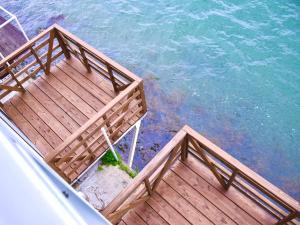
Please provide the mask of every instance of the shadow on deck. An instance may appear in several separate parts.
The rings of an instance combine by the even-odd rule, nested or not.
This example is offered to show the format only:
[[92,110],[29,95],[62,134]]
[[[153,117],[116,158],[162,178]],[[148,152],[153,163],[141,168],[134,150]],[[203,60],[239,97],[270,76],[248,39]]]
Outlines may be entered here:
[[137,224],[240,224],[299,224],[299,216],[300,204],[289,196],[232,157],[189,127],[185,126],[176,135],[159,153],[140,173],[127,188],[116,197],[102,212],[112,223],[132,225]]
[[5,76],[0,85],[0,93],[1,107],[4,112],[35,146],[45,161],[67,181],[72,182],[79,176],[108,149],[108,145],[100,129],[104,127],[111,141],[115,142],[146,113],[146,105],[144,96],[143,83],[141,79],[65,30],[56,24],[46,30],[1,61],[0,77]]

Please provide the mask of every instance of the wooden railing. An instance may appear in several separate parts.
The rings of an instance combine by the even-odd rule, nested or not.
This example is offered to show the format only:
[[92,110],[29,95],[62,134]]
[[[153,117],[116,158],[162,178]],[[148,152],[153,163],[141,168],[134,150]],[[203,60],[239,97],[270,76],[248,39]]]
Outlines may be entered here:
[[106,105],[93,117],[68,138],[50,154],[45,159],[53,169],[57,171],[63,178],[70,182],[80,174],[81,168],[86,168],[86,164],[92,162],[108,148],[100,130],[103,127],[105,127],[112,142],[116,140],[132,125],[142,116],[147,112],[146,104],[142,79],[103,54],[61,27],[55,24],[44,31],[4,59],[0,63],[0,75],[2,82],[0,85],[0,103],[8,98],[11,92],[25,92],[25,82],[40,75],[51,73],[51,65],[57,63],[61,60],[76,57],[86,68],[88,72],[92,71],[102,77],[111,81],[114,90],[117,95],[113,100]]
[[65,47],[65,52],[69,52],[66,54],[70,54],[78,58],[86,67],[87,71],[91,71],[92,69],[98,73],[105,77],[111,81],[114,89],[117,93],[125,89],[131,82],[136,81],[141,81],[141,78],[140,78],[125,68],[109,58],[105,55],[89,45],[72,34],[63,28],[55,24],[55,28],[60,36]]
[[141,81],[141,79],[131,72],[75,36],[63,28],[55,24],[44,31],[12,53],[0,62],[0,78],[2,82],[0,84],[0,102],[13,91],[20,92],[25,92],[24,86],[25,82],[35,77],[44,73],[49,75],[50,71],[51,65],[65,58],[69,59],[73,55],[81,61],[88,71],[93,70],[101,76],[111,81],[115,92],[118,93],[126,88],[134,81]]
[[247,167],[205,138],[188,126],[184,126],[176,135],[151,161],[134,179],[130,186],[121,192],[102,212],[113,224],[119,222],[123,215],[131,209],[150,198],[164,175],[170,167],[179,157],[184,161],[188,156],[188,154],[192,154],[208,167],[226,191],[232,186],[238,189],[244,195],[257,203],[261,207],[278,220],[277,224],[284,224],[288,222],[292,224],[299,224],[300,210],[300,206],[298,202],[270,183]]
[[[12,53],[0,62],[0,76],[2,81],[0,85],[0,102],[13,91],[20,92],[25,92],[24,86],[25,82],[29,80],[30,78],[34,78],[41,73],[46,73],[50,66],[51,62],[55,62],[63,53],[62,49],[59,43],[58,38],[59,38],[55,33],[54,27],[50,27]],[[51,44],[52,53],[50,56],[48,50]]]
[[85,168],[89,164],[104,153],[109,148],[101,130],[102,126],[105,128],[111,141],[114,142],[132,125],[146,112],[146,107],[144,103],[143,90],[142,82],[134,81],[122,92],[114,99],[110,102],[85,124],[81,127],[61,144],[53,153],[49,154],[46,158],[47,163],[61,175],[66,180],[70,182],[82,172],[81,167]]

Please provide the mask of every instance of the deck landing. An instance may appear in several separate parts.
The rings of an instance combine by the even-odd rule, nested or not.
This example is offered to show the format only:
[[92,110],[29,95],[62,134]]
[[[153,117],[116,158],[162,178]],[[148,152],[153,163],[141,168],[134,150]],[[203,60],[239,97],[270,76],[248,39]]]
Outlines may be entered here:
[[62,143],[68,137],[84,124],[102,108],[116,96],[111,83],[93,72],[87,73],[85,67],[74,57],[69,60],[64,60],[55,66],[52,66],[50,75],[43,75],[34,80],[25,88],[27,92],[17,94],[12,98],[3,104],[3,109],[13,121],[36,146],[44,157]]
[[144,203],[131,210],[124,216],[119,224],[135,225],[138,224],[174,224],[178,225],[191,224],[275,224],[276,220],[269,214],[261,208],[256,205],[251,199],[247,198],[238,191],[235,187],[230,187],[229,191],[225,191],[212,174],[208,168],[193,156],[190,154],[185,162],[178,160],[172,167],[164,177],[154,194]]

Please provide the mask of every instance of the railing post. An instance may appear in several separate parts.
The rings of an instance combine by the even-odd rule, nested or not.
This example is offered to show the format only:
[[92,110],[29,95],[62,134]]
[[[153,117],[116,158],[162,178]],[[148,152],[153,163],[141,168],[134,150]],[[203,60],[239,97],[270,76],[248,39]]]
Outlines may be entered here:
[[187,133],[183,140],[181,148],[181,160],[184,161],[187,159],[188,153],[188,136]]
[[50,71],[51,64],[52,60],[52,56],[53,46],[55,34],[54,33],[54,29],[50,30],[50,32],[49,43],[47,55],[46,70],[46,75],[49,75]]
[[106,64],[108,73],[110,77],[113,87],[115,92],[117,93],[119,92],[117,84],[115,80],[111,66],[107,63]]
[[144,181],[148,194],[151,196],[153,192],[153,191],[151,187],[151,185],[148,177],[147,178],[146,177]]
[[89,73],[91,72],[91,68],[86,57],[84,50],[81,45],[79,45],[79,49],[83,60],[83,62],[86,68]]
[[55,30],[55,36],[59,43],[60,47],[61,47],[64,54],[66,58],[66,59],[70,59],[71,56],[69,51],[66,46],[66,44],[63,39],[58,30],[56,28]]

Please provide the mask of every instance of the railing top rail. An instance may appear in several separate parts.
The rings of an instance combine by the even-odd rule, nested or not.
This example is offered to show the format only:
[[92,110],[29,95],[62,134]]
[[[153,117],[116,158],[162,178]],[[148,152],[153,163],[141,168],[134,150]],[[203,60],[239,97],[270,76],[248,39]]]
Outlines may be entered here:
[[142,79],[130,71],[99,51],[71,33],[57,24],[54,24],[30,40],[0,61],[0,66],[3,66],[5,63],[10,61],[23,52],[35,44],[35,42],[42,38],[46,35],[52,30],[56,30],[60,32],[64,35],[75,41],[77,43],[88,50],[91,54],[95,55],[100,59],[106,63],[113,69],[120,72],[124,75],[125,75],[133,81],[135,80],[137,81],[141,81]]
[[245,177],[252,181],[255,186],[259,186],[261,187],[281,201],[292,207],[292,208],[300,212],[300,203],[287,194],[283,191],[259,175],[242,163],[236,159],[216,145],[201,135],[197,131],[186,125],[182,128],[187,134],[196,140],[200,143],[202,148],[228,165],[233,169],[233,168],[238,170],[240,175],[241,173]]
[[108,215],[118,209],[135,190],[142,184],[145,179],[150,177],[155,171],[164,161],[167,157],[178,144],[183,141],[185,137],[192,138],[197,141],[197,143],[201,144],[201,148],[202,148],[213,156],[217,158],[221,161],[227,164],[230,168],[238,170],[240,175],[252,182],[253,181],[253,185],[259,188],[264,188],[267,192],[273,196],[275,196],[274,200],[279,200],[281,204],[283,203],[296,211],[300,212],[300,204],[294,199],[259,175],[217,146],[190,127],[185,125],[174,137],[146,166],[134,179],[128,188],[124,189],[103,211],[104,215]]
[[61,32],[65,35],[72,39],[76,42],[84,47],[110,65],[114,70],[119,71],[125,74],[133,80],[139,81],[142,80],[142,79],[127,69],[110,58],[104,54],[88,44],[77,37],[65,29],[60,26],[56,24],[53,24],[54,28]]

